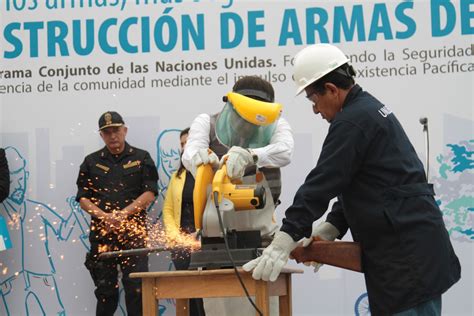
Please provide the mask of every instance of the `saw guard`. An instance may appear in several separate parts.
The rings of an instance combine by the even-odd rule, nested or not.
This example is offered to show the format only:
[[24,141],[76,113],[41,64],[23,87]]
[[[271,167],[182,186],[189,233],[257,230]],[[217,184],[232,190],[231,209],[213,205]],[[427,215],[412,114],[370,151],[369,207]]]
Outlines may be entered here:
[[[229,231],[235,230],[240,231],[259,230],[262,237],[267,237],[272,235],[278,230],[278,226],[273,219],[275,208],[269,187],[266,179],[263,179],[262,184],[265,189],[266,199],[266,203],[263,209],[254,209],[236,211],[232,201],[224,197],[220,200],[219,207],[225,229]],[[203,237],[218,237],[222,238],[222,233],[219,224],[216,207],[212,197],[212,192],[208,192],[208,199],[202,218],[202,227],[201,232]],[[255,175],[251,176],[247,176],[242,179],[244,184],[248,184],[255,183]]]
[[202,230],[202,221],[203,215],[207,201],[208,193],[208,189],[212,182],[214,176],[214,172],[210,164],[206,164],[204,165],[200,165],[197,170],[195,180],[195,185],[193,191],[194,215],[194,221],[196,230]]

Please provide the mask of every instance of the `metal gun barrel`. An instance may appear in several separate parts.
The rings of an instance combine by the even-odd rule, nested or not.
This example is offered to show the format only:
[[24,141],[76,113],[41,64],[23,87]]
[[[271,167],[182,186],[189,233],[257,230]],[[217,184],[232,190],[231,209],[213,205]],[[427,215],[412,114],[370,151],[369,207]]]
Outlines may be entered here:
[[101,260],[120,257],[133,256],[140,256],[147,255],[151,253],[161,252],[168,251],[171,249],[167,247],[147,247],[145,248],[141,248],[125,250],[114,251],[104,252],[99,254],[98,259]]

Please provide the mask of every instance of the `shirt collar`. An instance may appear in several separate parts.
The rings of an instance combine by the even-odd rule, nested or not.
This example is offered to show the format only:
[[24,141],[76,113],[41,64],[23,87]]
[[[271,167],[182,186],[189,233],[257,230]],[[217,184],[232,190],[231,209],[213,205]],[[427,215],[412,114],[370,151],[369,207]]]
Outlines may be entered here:
[[342,107],[343,108],[347,105],[358,95],[362,92],[362,88],[357,84],[353,84],[355,85],[351,88],[344,101]]
[[103,159],[111,159],[115,160],[132,155],[135,153],[135,149],[126,142],[125,143],[125,147],[123,151],[118,156],[114,155],[110,152],[106,146],[103,147],[100,152],[99,156]]

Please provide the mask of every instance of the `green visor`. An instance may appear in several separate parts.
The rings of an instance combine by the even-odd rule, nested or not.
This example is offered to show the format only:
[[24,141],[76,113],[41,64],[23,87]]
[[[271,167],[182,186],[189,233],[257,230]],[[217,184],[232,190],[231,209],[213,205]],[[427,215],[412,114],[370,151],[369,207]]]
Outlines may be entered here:
[[277,121],[269,125],[263,126],[254,125],[243,118],[235,111],[231,103],[227,102],[218,117],[216,123],[216,135],[220,143],[228,147],[237,146],[245,148],[258,148],[263,147],[269,144],[274,131],[275,130]]

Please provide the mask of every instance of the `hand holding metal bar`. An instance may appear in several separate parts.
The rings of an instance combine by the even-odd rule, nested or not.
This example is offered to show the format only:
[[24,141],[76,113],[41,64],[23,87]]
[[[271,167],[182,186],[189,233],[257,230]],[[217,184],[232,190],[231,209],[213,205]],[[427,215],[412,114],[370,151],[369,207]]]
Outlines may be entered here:
[[298,247],[290,254],[298,263],[303,262],[316,262],[330,265],[358,272],[362,272],[361,261],[361,252],[359,243],[355,242],[329,241],[324,241],[316,238],[311,244],[306,247]]

